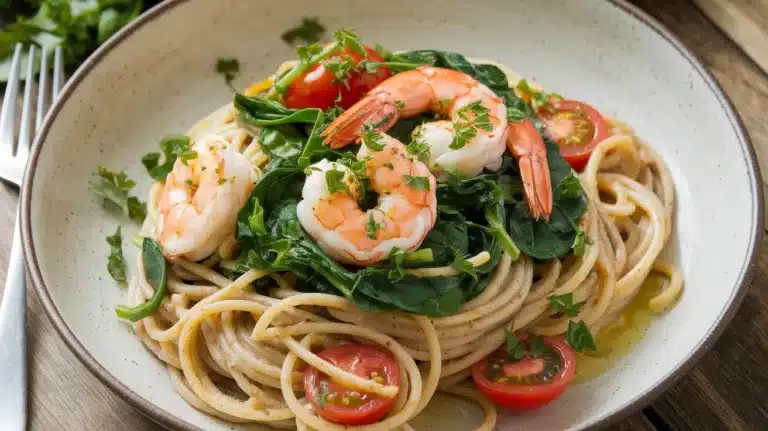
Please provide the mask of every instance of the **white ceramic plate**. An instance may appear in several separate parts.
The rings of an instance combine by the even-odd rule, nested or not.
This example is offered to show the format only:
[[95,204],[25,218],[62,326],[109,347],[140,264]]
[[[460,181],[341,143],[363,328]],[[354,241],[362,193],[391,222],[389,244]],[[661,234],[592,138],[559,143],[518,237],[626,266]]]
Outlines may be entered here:
[[[94,374],[138,409],[163,425],[185,429],[223,430],[232,428],[193,409],[174,393],[163,365],[144,349],[127,325],[116,320],[113,309],[125,296],[106,274],[106,235],[113,232],[117,221],[106,216],[89,194],[87,184],[98,165],[127,170],[130,177],[141,179],[137,190],[144,190],[150,183],[139,162],[140,155],[156,148],[158,139],[165,133],[182,131],[232,97],[213,67],[217,57],[239,57],[244,71],[235,84],[240,87],[272,72],[281,61],[294,57],[293,50],[280,40],[281,31],[297,24],[303,16],[315,16],[329,28],[355,27],[366,41],[377,41],[391,49],[438,48],[502,62],[556,92],[586,101],[628,122],[663,155],[671,170],[678,195],[677,228],[671,249],[683,271],[686,289],[678,306],[654,324],[632,354],[603,376],[589,383],[571,387],[561,399],[546,408],[519,417],[502,413],[497,429],[560,430],[599,426],[645,404],[683,374],[723,330],[744,295],[762,231],[762,197],[755,155],[742,126],[722,91],[698,61],[653,20],[623,1],[489,0],[480,1],[390,0],[384,2],[319,0],[173,0],[160,5],[109,41],[73,76],[42,127],[25,180],[22,209],[25,250],[34,285],[56,327],[72,349]],[[418,420],[417,429],[466,430],[479,414],[472,405],[443,399]]]

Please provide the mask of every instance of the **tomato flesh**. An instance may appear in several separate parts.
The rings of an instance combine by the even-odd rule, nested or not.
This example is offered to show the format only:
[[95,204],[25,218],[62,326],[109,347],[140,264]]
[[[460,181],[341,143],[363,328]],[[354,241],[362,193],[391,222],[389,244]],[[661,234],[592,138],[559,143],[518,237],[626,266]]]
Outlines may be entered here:
[[350,49],[341,49],[328,58],[311,67],[292,82],[283,97],[283,102],[287,107],[296,109],[315,108],[327,110],[336,105],[347,109],[362,98],[367,92],[392,75],[390,71],[386,66],[379,66],[374,73],[369,73],[359,68],[351,68],[344,79],[339,79],[328,65],[332,62],[337,63],[350,60],[356,66],[362,61],[382,62],[386,60],[368,46],[364,46],[367,56]]
[[[362,425],[375,423],[389,412],[393,405],[394,399],[352,390],[330,380],[330,378],[313,367],[307,367],[304,376],[304,385],[306,396],[320,416],[331,422],[347,425]],[[354,344],[346,344],[329,348],[319,353],[318,356],[338,367],[359,376],[376,380],[383,384],[399,386],[400,378],[399,366],[391,354],[387,353],[372,345]]]
[[575,374],[575,356],[572,350],[560,336],[556,338],[543,338],[547,349],[539,359],[526,356],[519,361],[510,361],[505,351],[499,351],[473,365],[472,374],[475,384],[485,396],[499,406],[517,410],[529,410],[542,407],[562,395]]
[[545,127],[546,134],[558,144],[561,153],[564,158],[575,170],[580,171],[584,169],[595,146],[610,135],[609,126],[601,114],[595,109],[589,105],[581,102],[570,100],[554,100],[539,110],[539,115]]

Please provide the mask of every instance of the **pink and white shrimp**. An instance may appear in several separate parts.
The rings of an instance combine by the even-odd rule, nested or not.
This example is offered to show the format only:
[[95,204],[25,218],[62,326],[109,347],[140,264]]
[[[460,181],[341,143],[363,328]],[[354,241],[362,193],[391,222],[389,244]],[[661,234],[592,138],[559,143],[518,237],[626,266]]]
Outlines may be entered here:
[[194,261],[200,260],[212,254],[222,242],[233,234],[238,212],[244,205],[255,183],[256,176],[252,165],[245,156],[227,141],[215,134],[199,136],[192,148],[197,152],[197,157],[184,163],[178,158],[167,178],[159,199],[159,215],[156,228],[158,240],[168,258],[181,257]]
[[379,195],[378,204],[375,208],[365,211],[358,206],[358,198],[363,191],[359,179],[351,168],[340,163],[323,160],[312,165],[302,191],[302,200],[297,207],[297,215],[303,227],[316,242],[329,256],[342,263],[367,266],[386,259],[394,248],[398,248],[404,251],[416,250],[434,225],[436,218],[436,180],[427,167],[415,157],[407,153],[405,146],[397,140],[383,133],[379,143],[385,146],[381,151],[373,151],[363,145],[357,155],[359,160],[365,160],[366,176],[370,181],[372,189]]

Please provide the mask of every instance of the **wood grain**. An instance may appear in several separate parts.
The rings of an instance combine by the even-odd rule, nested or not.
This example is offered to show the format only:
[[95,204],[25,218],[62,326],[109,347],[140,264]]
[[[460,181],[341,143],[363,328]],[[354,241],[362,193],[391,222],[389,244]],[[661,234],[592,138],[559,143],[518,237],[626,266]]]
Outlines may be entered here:
[[[687,377],[647,409],[628,418],[612,429],[621,431],[704,430],[755,430],[768,429],[768,374],[764,365],[768,362],[768,289],[759,289],[768,283],[768,244],[765,244],[749,296],[730,328],[715,347]],[[114,395],[84,368],[60,339],[44,312],[34,293],[29,293],[29,325],[30,430],[134,431],[155,430],[159,428]],[[647,10],[676,32],[687,46],[694,50],[714,73],[732,99],[753,138],[764,172],[768,172],[768,122],[764,121],[768,108],[768,77],[688,0],[635,0],[635,4]],[[13,218],[17,202],[17,191],[0,183],[0,280],[4,280],[11,238]]]

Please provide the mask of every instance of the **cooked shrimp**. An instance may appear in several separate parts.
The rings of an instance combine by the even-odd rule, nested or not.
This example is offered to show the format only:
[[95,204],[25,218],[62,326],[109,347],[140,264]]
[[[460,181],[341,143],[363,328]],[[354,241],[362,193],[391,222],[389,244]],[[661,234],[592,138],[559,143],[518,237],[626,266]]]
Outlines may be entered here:
[[217,135],[205,135],[198,138],[192,148],[198,153],[197,158],[188,161],[186,166],[179,158],[168,176],[159,199],[159,215],[157,223],[158,240],[162,247],[165,255],[170,258],[183,257],[193,261],[198,261],[212,254],[221,243],[233,234],[239,210],[245,203],[255,183],[255,174],[251,163],[235,147]]
[[526,199],[532,218],[549,220],[552,211],[553,199],[550,174],[547,161],[546,146],[531,120],[527,119],[521,122],[510,122],[508,126],[506,142],[508,148],[518,162]]
[[[429,110],[451,119],[425,123],[414,131],[414,140],[424,142],[429,148],[429,169],[442,181],[448,178],[447,172],[456,171],[469,177],[478,175],[485,169],[495,171],[501,167],[508,131],[505,103],[493,91],[469,75],[454,70],[431,67],[420,68],[395,75],[381,83],[329,125],[322,135],[326,144],[333,148],[341,147],[359,139],[366,124],[376,125],[378,130],[387,131],[400,119],[412,117]],[[548,183],[537,179],[549,175],[546,154],[542,141],[542,148],[535,148],[535,157],[526,156],[522,160],[528,164],[521,172],[523,183],[533,185],[525,188],[527,200],[531,206],[531,213],[537,217],[548,218],[551,208],[551,202],[547,208],[546,202],[551,200],[551,187],[547,189]],[[515,142],[516,150],[512,152],[520,162],[522,153],[533,154],[534,147],[520,146]]]
[[365,160],[365,176],[369,179],[372,189],[379,195],[378,204],[375,208],[365,211],[358,206],[358,199],[364,191],[358,178],[350,168],[340,163],[322,160],[309,167],[311,171],[303,187],[302,199],[297,208],[297,215],[303,227],[325,252],[339,262],[367,266],[386,259],[395,247],[408,252],[417,249],[436,221],[436,180],[425,165],[407,152],[405,146],[398,140],[382,133],[379,142],[385,147],[380,151],[373,151],[362,145],[357,156],[359,160]]

